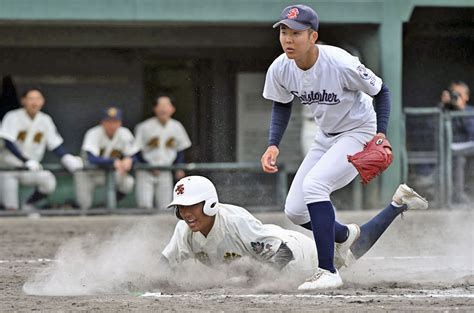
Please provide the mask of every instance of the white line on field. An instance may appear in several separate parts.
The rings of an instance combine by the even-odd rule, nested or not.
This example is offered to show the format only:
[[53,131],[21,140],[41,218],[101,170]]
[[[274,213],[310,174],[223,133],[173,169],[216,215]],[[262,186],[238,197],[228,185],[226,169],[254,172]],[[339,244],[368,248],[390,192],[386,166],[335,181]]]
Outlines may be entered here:
[[39,259],[24,260],[20,259],[14,260],[0,260],[0,264],[9,263],[38,263],[49,262],[53,262],[57,260],[45,258],[37,258]]
[[[417,298],[421,299],[426,298],[474,298],[474,294],[408,294],[404,295],[394,294],[384,294],[362,295],[322,295],[300,294],[296,294],[292,295],[288,294],[249,294],[247,295],[223,295],[205,296],[203,297],[211,299],[234,298],[244,299],[247,298],[264,298],[270,300],[275,300],[285,298],[301,298],[324,299],[361,299],[369,298],[367,299],[378,298],[411,298],[415,299]],[[187,296],[185,295],[164,295],[159,292],[157,293],[146,293],[140,296],[143,297],[171,298]]]
[[364,257],[361,259],[370,260],[413,260],[417,259],[424,260],[429,259],[427,260],[436,259],[466,259],[470,257],[466,256],[391,256],[383,257],[385,256],[382,256],[378,257]]

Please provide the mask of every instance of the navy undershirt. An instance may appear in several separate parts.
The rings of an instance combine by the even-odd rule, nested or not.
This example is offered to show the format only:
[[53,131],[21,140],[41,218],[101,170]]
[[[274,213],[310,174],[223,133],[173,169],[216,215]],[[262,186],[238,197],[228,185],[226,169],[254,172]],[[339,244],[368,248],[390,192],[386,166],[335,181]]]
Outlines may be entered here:
[[6,139],[4,139],[6,148],[14,155],[20,160],[23,162],[27,162],[29,160],[25,158],[19,150],[17,146],[12,142]]
[[377,133],[381,133],[386,134],[391,109],[390,92],[388,88],[384,83],[381,88],[378,94],[374,96],[374,106],[377,118]]
[[281,141],[288,124],[291,116],[291,112],[292,102],[287,103],[273,102],[270,126],[269,133],[269,146],[272,145],[278,146]]

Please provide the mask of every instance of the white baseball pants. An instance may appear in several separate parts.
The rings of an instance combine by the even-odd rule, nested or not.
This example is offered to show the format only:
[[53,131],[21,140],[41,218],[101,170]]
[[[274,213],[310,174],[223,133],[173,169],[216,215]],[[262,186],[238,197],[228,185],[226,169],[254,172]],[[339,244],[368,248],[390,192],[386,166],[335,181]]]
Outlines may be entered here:
[[348,184],[356,177],[358,173],[354,166],[346,160],[348,155],[352,155],[362,150],[365,143],[371,140],[376,132],[376,121],[371,121],[354,130],[348,131],[335,136],[330,136],[325,134],[319,129],[316,135],[314,142],[299,168],[291,185],[285,204],[285,212],[288,218],[294,223],[299,225],[304,224],[310,221],[310,216],[306,205],[310,203],[325,201],[330,201],[330,196],[332,192],[341,188]]

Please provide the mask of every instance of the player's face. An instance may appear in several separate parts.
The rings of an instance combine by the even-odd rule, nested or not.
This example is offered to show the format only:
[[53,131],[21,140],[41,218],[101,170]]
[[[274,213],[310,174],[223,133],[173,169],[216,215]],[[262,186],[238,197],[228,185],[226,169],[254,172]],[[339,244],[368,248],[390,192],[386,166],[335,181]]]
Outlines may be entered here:
[[45,100],[41,93],[35,90],[33,90],[29,92],[22,98],[23,107],[24,106],[27,112],[30,116],[33,116],[37,114],[42,108],[44,106]]
[[183,219],[189,227],[193,232],[200,232],[205,236],[209,233],[213,226],[215,217],[213,216],[208,216],[203,213],[204,202],[188,206],[178,206],[179,213]]
[[175,109],[171,101],[168,97],[162,97],[158,98],[154,108],[154,111],[155,115],[162,124],[166,123],[171,117],[174,113]]
[[101,123],[106,133],[109,138],[112,138],[117,130],[121,127],[122,123],[121,120],[115,119],[104,119]]
[[306,54],[310,51],[311,47],[313,47],[315,42],[317,38],[317,32],[312,32],[309,30],[305,30],[301,31],[293,30],[284,25],[280,25],[280,42],[282,47],[288,58],[293,59],[299,59],[304,58]]

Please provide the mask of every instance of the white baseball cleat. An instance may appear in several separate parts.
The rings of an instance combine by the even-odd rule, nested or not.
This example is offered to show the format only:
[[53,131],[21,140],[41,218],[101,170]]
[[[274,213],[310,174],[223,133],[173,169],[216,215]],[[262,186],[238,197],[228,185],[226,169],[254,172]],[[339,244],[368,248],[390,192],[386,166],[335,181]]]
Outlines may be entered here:
[[392,198],[394,202],[400,205],[406,205],[408,210],[423,210],[428,208],[428,201],[422,197],[416,192],[411,188],[405,184],[401,184],[397,189]]
[[347,224],[348,229],[349,233],[348,237],[345,242],[341,243],[335,243],[334,264],[337,270],[344,266],[348,267],[353,264],[356,260],[351,251],[350,248],[355,241],[359,238],[360,234],[360,227],[356,224]]
[[308,291],[309,290],[328,289],[332,289],[342,287],[343,283],[342,279],[337,270],[336,269],[336,273],[332,273],[329,271],[324,269],[318,268],[315,273],[302,284],[298,288],[298,290]]

